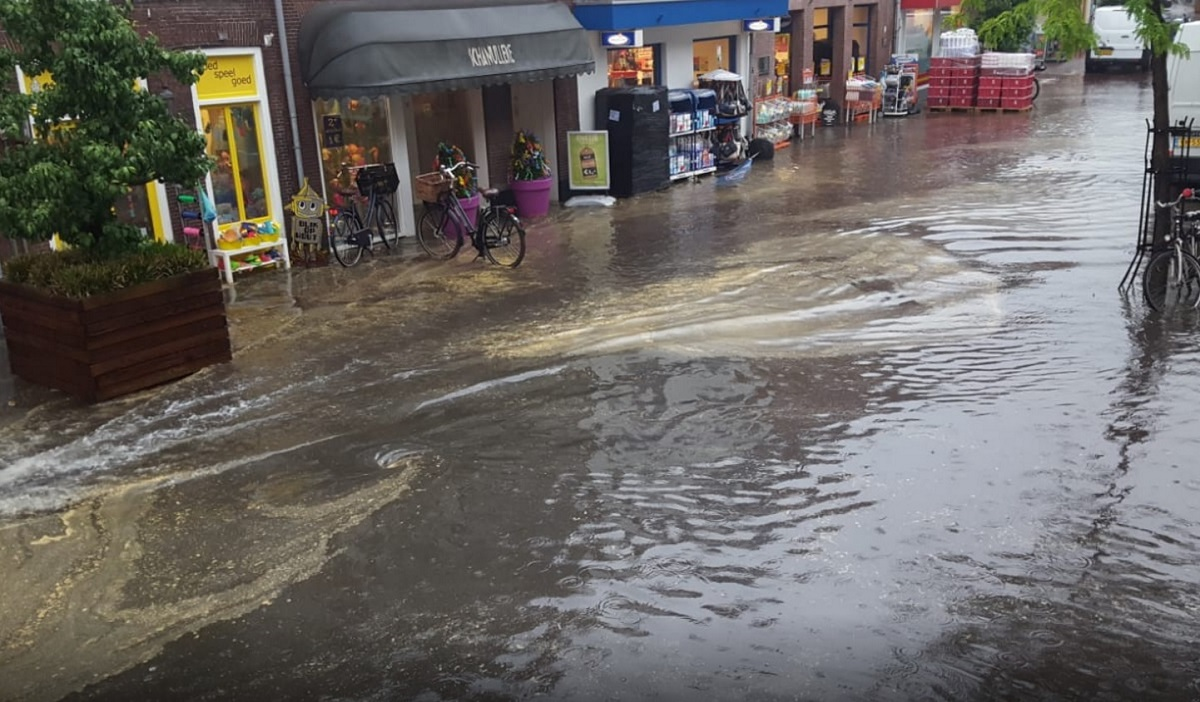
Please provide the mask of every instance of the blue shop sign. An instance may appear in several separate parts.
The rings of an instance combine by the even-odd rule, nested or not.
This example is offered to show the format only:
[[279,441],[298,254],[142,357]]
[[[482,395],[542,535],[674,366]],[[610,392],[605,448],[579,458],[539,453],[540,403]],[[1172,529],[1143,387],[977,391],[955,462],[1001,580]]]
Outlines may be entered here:
[[639,47],[643,46],[643,34],[642,30],[631,30],[633,31],[613,32],[605,32],[601,33],[602,45],[608,48],[616,49],[621,48]]
[[769,32],[776,33],[780,31],[781,25],[781,18],[775,16],[774,18],[752,19],[743,21],[743,31],[748,32]]
[[587,29],[597,31],[620,31],[630,27],[650,27],[673,26],[728,21],[745,22],[747,17],[756,18],[776,18],[789,14],[788,0],[654,0],[647,2],[623,2],[615,3],[611,1],[577,2],[573,11],[580,24]]

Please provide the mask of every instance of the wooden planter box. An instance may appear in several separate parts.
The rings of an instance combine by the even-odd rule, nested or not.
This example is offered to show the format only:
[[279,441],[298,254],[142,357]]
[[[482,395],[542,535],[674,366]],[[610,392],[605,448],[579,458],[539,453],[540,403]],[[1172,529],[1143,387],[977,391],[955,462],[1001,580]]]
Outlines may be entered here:
[[26,286],[0,281],[0,311],[13,374],[30,382],[61,390],[87,402],[98,402],[175,380],[217,363],[231,361],[232,355],[220,282],[213,270],[204,270],[80,300],[55,297]]

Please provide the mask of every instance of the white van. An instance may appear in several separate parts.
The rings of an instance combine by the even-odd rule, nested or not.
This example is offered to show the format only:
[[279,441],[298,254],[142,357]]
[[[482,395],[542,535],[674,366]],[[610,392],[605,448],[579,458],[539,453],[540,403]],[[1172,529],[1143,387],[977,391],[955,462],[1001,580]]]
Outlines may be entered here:
[[1091,26],[1097,38],[1097,45],[1090,50],[1085,62],[1085,71],[1091,73],[1110,65],[1122,65],[1135,66],[1144,71],[1149,68],[1149,53],[1136,34],[1137,23],[1122,6],[1105,6],[1093,8]]
[[[1190,54],[1182,56],[1168,53],[1167,66],[1169,93],[1169,112],[1172,126],[1190,122],[1196,135],[1189,137],[1188,152],[1190,157],[1187,172],[1200,176],[1200,21],[1180,24],[1175,39],[1189,48]],[[1179,136],[1174,136],[1171,145],[1172,155],[1181,154],[1183,145]]]

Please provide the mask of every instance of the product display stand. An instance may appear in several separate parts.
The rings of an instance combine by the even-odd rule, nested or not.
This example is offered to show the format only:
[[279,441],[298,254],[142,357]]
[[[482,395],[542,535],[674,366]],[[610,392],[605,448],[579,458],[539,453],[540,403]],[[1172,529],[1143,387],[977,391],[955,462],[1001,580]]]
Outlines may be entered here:
[[847,124],[864,121],[870,123],[874,122],[882,106],[882,93],[881,86],[873,81],[862,79],[856,79],[847,82],[846,89],[846,102],[844,120]]
[[792,112],[792,101],[786,98],[776,97],[769,97],[756,100],[753,111],[755,124],[753,133],[755,138],[769,140],[777,150],[789,146],[792,130],[790,119]]
[[209,246],[209,238],[206,233],[208,226],[203,220],[198,193],[193,189],[188,190],[181,190],[177,198],[182,226],[183,244],[192,250],[207,250]]
[[671,180],[678,180],[714,172],[715,162],[710,149],[711,138],[716,129],[715,116],[716,96],[712,90],[674,90],[669,93],[670,115],[670,133],[669,166]]
[[802,82],[800,88],[796,90],[792,107],[792,111],[789,119],[801,141],[803,140],[807,128],[812,136],[815,136],[816,127],[820,119],[820,107],[819,92],[811,69],[805,69],[802,74]]

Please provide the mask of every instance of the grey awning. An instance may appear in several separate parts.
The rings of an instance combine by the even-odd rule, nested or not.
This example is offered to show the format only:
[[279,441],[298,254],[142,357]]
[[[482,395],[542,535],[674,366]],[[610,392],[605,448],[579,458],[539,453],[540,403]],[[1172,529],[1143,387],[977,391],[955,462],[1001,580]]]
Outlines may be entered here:
[[417,0],[401,4],[393,0],[327,0],[311,9],[301,21],[298,44],[301,76],[313,97],[325,98],[370,96],[391,93],[439,92],[496,84],[542,80],[579,74],[595,70],[589,39],[568,8],[559,2],[489,0],[486,7],[481,0]]

